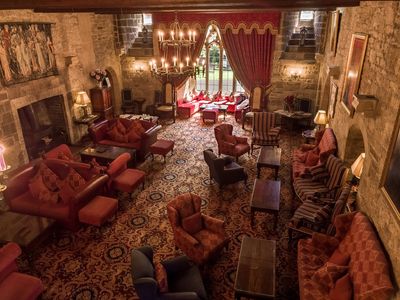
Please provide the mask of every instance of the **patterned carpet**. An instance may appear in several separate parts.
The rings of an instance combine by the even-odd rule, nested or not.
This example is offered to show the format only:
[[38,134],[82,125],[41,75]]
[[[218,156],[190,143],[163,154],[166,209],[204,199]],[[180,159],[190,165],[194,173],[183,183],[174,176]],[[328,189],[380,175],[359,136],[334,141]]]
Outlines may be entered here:
[[[243,155],[238,162],[245,167],[250,177],[246,188],[242,182],[225,187],[221,192],[215,183],[209,180],[209,173],[202,154],[203,149],[210,148],[217,152],[217,145],[214,137],[213,124],[203,125],[199,115],[187,120],[177,120],[175,124],[164,126],[158,137],[175,140],[174,155],[167,158],[167,164],[162,163],[162,157],[157,157],[153,163],[150,158],[138,167],[147,173],[146,187],[143,192],[136,192],[131,199],[126,195],[120,195],[119,210],[115,219],[101,228],[101,234],[92,226],[85,226],[75,233],[60,229],[32,253],[32,261],[29,265],[26,257],[22,257],[20,263],[22,270],[40,277],[45,285],[44,299],[137,299],[132,283],[130,271],[130,250],[143,245],[150,245],[154,248],[156,259],[163,259],[180,255],[181,252],[174,249],[173,235],[166,213],[166,204],[168,200],[181,193],[192,192],[198,194],[204,200],[202,205],[204,213],[225,220],[227,232],[231,240],[228,249],[221,253],[220,257],[206,268],[204,280],[210,299],[233,299],[233,288],[241,241],[244,235],[277,240],[277,299],[298,299],[296,252],[288,250],[286,224],[297,205],[292,196],[290,181],[290,150],[301,142],[299,136],[283,132],[281,137],[282,161],[279,177],[282,183],[280,212],[277,232],[273,232],[273,215],[257,213],[254,229],[250,225],[250,213],[249,202],[256,170],[257,149],[251,157]],[[250,132],[242,130],[231,115],[225,121],[235,125],[234,133],[249,136]],[[272,170],[264,168],[260,177],[274,179]]]

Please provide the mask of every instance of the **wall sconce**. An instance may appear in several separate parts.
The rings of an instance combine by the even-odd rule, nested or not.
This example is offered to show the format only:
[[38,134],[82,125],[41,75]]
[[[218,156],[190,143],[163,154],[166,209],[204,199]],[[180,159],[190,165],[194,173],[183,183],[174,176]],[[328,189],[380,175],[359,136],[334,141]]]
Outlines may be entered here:
[[78,92],[75,103],[79,105],[82,109],[83,113],[83,118],[87,118],[92,113],[91,110],[91,101],[86,92],[85,91],[81,91],[79,92]]
[[288,68],[288,74],[291,80],[292,80],[296,81],[300,79],[303,72],[303,69],[299,67],[290,67],[292,68]]

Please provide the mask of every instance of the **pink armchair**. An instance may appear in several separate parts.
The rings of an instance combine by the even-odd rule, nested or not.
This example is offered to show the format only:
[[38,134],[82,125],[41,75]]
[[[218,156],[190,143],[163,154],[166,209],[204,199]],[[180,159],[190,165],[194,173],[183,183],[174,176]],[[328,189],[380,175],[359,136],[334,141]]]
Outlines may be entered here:
[[178,196],[167,204],[167,213],[173,230],[175,243],[176,247],[180,248],[185,254],[197,264],[201,265],[214,256],[227,245],[228,241],[224,228],[224,221],[216,219],[201,213],[201,199],[199,196],[189,193]]
[[235,157],[237,161],[240,156],[247,152],[250,154],[250,146],[247,141],[247,137],[241,137],[232,135],[233,130],[233,126],[229,124],[222,124],[215,127],[214,131],[218,146],[218,155],[223,154]]
[[0,249],[0,298],[3,300],[31,300],[36,299],[42,292],[44,288],[40,279],[26,274],[20,273],[18,271],[16,263],[16,259],[21,253],[20,247],[14,243],[9,243]]

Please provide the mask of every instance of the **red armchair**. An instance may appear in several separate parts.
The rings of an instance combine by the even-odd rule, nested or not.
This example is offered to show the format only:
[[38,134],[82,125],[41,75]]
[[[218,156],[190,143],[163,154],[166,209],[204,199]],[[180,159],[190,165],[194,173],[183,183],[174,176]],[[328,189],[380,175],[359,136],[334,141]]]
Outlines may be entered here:
[[178,196],[167,204],[167,213],[173,230],[175,243],[176,247],[180,248],[183,252],[197,264],[201,265],[214,256],[227,245],[228,241],[224,228],[224,221],[216,219],[201,213],[201,199],[199,196],[189,193]]
[[235,157],[237,161],[240,156],[247,152],[250,155],[250,146],[247,141],[247,137],[241,137],[232,135],[233,127],[231,124],[221,124],[214,128],[215,137],[217,141],[218,147],[218,155],[223,154]]
[[16,259],[21,253],[20,247],[14,243],[9,243],[0,249],[0,298],[3,300],[29,300],[38,299],[44,288],[40,279],[26,274],[20,273],[18,271],[16,263]]

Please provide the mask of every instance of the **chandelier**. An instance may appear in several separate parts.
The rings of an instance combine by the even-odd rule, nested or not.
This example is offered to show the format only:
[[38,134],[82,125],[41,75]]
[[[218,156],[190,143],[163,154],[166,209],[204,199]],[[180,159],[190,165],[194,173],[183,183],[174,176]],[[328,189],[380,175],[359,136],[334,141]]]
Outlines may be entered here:
[[181,77],[186,77],[190,75],[195,75],[199,65],[199,58],[191,60],[192,54],[196,41],[196,31],[191,29],[186,32],[182,29],[178,22],[177,13],[175,13],[175,19],[171,27],[171,30],[167,33],[161,30],[158,31],[158,44],[160,52],[162,56],[160,60],[152,59],[149,64],[152,75],[163,81],[170,79],[175,79]]

